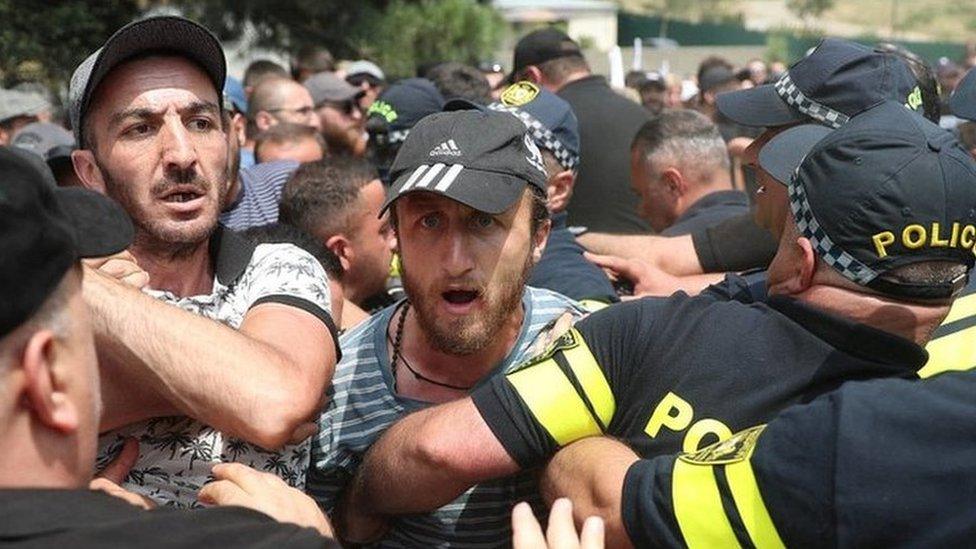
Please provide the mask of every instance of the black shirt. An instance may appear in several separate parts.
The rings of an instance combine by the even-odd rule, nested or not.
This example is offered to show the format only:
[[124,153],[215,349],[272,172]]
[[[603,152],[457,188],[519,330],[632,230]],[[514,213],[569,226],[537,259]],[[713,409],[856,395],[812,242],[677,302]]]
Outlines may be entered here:
[[552,227],[546,247],[540,261],[534,266],[528,284],[532,286],[553,290],[576,300],[592,300],[609,303],[618,301],[615,291],[604,271],[583,257],[584,248],[577,242],[575,236],[567,229],[566,222],[567,214],[563,212],[552,215]]
[[498,376],[472,393],[474,402],[492,431],[515,461],[526,468],[539,464],[563,446],[582,437],[606,434],[625,440],[641,457],[695,450],[729,436],[736,431],[770,419],[776,412],[794,403],[807,401],[849,380],[896,376],[913,377],[926,359],[926,353],[914,343],[879,330],[822,311],[790,298],[775,296],[762,303],[746,304],[705,293],[693,298],[679,292],[668,298],[648,298],[616,305],[593,314],[557,340],[548,353],[506,376]]
[[285,547],[339,547],[338,544],[324,538],[315,530],[277,522],[262,513],[239,507],[222,507],[194,510],[179,510],[167,508],[145,511],[101,492],[85,490],[25,489],[21,490],[0,490],[0,546],[23,548],[144,547],[240,547],[278,549]]
[[612,90],[603,76],[592,75],[565,85],[557,94],[571,105],[579,121],[581,162],[573,196],[568,208],[570,226],[584,226],[594,232],[625,234],[650,233],[650,227],[637,211],[639,199],[630,186],[630,148],[632,139],[643,124],[650,119],[650,114],[643,107]]
[[751,213],[744,214],[726,219],[716,225],[692,232],[692,239],[696,255],[705,273],[719,272],[742,271],[755,268],[764,268],[768,266],[776,252],[777,242],[769,232],[756,224]]
[[673,224],[661,232],[661,236],[678,236],[698,232],[714,226],[729,218],[750,214],[748,197],[743,192],[734,190],[727,190],[709,193],[693,203]]
[[789,408],[767,426],[751,428],[720,444],[692,455],[659,457],[634,463],[625,477],[621,506],[623,522],[636,547],[683,547],[689,545],[767,547],[967,547],[976,539],[976,482],[976,372],[948,373],[923,382],[891,379],[849,384],[806,405]]

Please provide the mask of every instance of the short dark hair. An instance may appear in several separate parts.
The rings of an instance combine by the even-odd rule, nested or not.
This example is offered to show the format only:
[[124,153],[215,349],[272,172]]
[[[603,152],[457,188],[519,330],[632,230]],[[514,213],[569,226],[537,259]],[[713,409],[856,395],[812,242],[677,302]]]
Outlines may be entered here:
[[303,71],[313,74],[326,71],[330,72],[335,71],[335,62],[334,58],[329,50],[321,46],[307,45],[300,48],[295,54],[292,59],[291,68],[292,77],[296,80],[300,78]]
[[245,88],[256,86],[263,78],[271,77],[290,78],[289,72],[282,66],[272,61],[264,59],[252,61],[245,70],[243,77],[243,84]]
[[917,54],[903,47],[896,44],[882,42],[877,45],[878,49],[888,52],[901,58],[906,64],[915,78],[921,94],[922,100],[923,116],[938,125],[941,115],[941,102],[938,79],[934,70],[930,64]]
[[318,237],[324,239],[349,230],[352,217],[361,207],[361,190],[370,182],[379,178],[375,167],[365,159],[353,157],[332,157],[300,166],[284,186],[279,211],[279,219]]
[[254,152],[257,162],[261,162],[261,149],[266,144],[284,145],[285,144],[296,144],[305,140],[313,140],[317,143],[324,153],[326,150],[326,145],[324,139],[316,128],[302,124],[282,122],[270,127],[256,135],[255,140]]
[[586,60],[583,56],[571,55],[550,60],[537,65],[539,70],[547,80],[558,83],[562,83],[566,81],[571,74],[583,71],[589,72],[590,68]]
[[341,281],[343,270],[339,258],[329,249],[306,232],[287,223],[278,222],[270,224],[248,228],[240,234],[256,244],[270,243],[268,244],[285,243],[292,244],[311,254],[322,266],[330,278]]
[[638,151],[646,158],[661,154],[673,158],[689,169],[700,166],[703,171],[729,167],[729,160],[726,146],[716,126],[709,118],[698,112],[690,109],[675,109],[664,111],[643,124],[633,139],[631,149]]
[[479,104],[486,105],[492,101],[490,85],[483,73],[474,67],[457,62],[446,62],[434,66],[427,73],[425,77],[431,80],[446,100],[458,98],[468,100]]

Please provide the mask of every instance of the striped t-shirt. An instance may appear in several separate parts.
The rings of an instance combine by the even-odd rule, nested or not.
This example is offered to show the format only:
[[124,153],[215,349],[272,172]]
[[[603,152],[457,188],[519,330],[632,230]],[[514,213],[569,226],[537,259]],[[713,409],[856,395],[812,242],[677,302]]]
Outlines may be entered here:
[[[339,339],[343,357],[336,368],[328,404],[319,421],[319,434],[313,438],[306,489],[327,512],[332,511],[342,490],[360,465],[364,454],[386,429],[404,415],[431,405],[394,394],[385,334],[396,309],[395,305],[384,309]],[[539,502],[536,479],[533,474],[523,473],[515,476],[477,485],[454,501],[431,514],[405,516],[394,521],[388,536],[378,543],[378,547],[490,547],[507,546],[511,543],[510,515],[512,507],[519,501]],[[573,300],[552,291],[527,287],[522,299],[525,316],[521,332],[512,352],[495,369],[495,373],[509,371],[532,356],[539,348],[539,335],[550,322],[567,312],[579,319],[586,311]]]
[[278,220],[279,204],[284,186],[300,164],[290,159],[256,164],[248,168],[242,168],[239,173],[240,183],[240,193],[235,202],[219,216],[221,224],[236,231],[243,231],[249,228],[274,223]]

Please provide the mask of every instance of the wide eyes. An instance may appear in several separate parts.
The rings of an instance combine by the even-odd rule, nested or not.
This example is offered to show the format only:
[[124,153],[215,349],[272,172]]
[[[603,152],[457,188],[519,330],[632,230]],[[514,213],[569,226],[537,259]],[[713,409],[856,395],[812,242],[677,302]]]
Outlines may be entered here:
[[471,222],[474,227],[480,229],[485,229],[491,226],[494,220],[493,217],[485,213],[479,212],[472,216]]
[[423,216],[420,220],[421,225],[425,228],[430,229],[434,229],[438,228],[441,224],[441,219],[439,214],[434,213],[430,213]]
[[[467,219],[467,224],[470,229],[481,231],[490,228],[495,221],[492,215],[480,212],[476,212]],[[428,213],[420,218],[420,225],[426,229],[437,229],[443,227],[443,215],[439,213]]]

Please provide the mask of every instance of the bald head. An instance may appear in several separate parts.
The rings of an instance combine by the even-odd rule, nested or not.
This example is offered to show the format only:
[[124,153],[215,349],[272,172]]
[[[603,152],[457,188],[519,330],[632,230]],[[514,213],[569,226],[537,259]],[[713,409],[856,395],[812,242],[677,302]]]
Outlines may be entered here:
[[265,130],[274,125],[283,122],[305,125],[318,128],[318,118],[314,112],[312,99],[306,88],[293,80],[285,78],[269,78],[262,81],[254,88],[248,104],[248,119],[247,136],[252,139],[258,133]]

